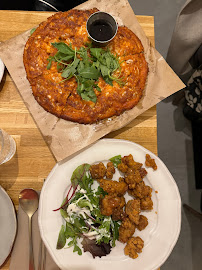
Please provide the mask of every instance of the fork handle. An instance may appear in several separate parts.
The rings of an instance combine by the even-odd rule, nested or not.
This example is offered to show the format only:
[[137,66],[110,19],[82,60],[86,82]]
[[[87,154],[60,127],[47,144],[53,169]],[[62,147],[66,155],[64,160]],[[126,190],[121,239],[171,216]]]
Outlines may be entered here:
[[38,270],[45,270],[46,260],[46,249],[44,244],[41,238],[40,245],[38,259]]

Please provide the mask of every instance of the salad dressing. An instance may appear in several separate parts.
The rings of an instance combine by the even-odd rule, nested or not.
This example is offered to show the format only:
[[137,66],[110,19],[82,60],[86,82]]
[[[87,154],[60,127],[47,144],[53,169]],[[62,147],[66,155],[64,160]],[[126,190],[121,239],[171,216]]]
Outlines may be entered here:
[[90,216],[91,215],[90,210],[89,210],[85,208],[81,208],[77,205],[79,201],[85,198],[86,199],[89,201],[88,197],[84,194],[84,196],[80,198],[74,203],[70,203],[68,206],[66,211],[69,217],[71,217],[71,216],[74,212],[77,215],[82,215],[84,219],[85,217],[86,219],[86,214]]

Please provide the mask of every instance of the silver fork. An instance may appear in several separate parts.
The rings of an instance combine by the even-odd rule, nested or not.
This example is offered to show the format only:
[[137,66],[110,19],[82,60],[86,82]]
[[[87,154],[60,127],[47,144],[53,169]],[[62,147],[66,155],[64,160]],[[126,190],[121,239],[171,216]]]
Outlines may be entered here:
[[42,240],[42,238],[40,242],[39,255],[38,266],[38,270],[45,270],[46,260],[46,248]]
[[[43,242],[42,238],[41,238],[39,251],[38,262],[38,270],[45,270],[46,260],[46,248]],[[44,183],[46,179],[44,179],[43,183]]]

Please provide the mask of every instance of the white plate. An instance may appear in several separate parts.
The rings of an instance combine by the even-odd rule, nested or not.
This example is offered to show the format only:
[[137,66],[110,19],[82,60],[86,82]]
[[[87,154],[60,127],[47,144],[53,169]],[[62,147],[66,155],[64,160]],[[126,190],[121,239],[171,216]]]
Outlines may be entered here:
[[2,265],[10,253],[10,252],[12,248],[16,233],[17,226],[15,210],[12,202],[10,198],[4,189],[0,186],[0,266]]
[[[105,269],[116,270],[121,270],[123,269],[132,270],[136,269],[141,270],[155,270],[165,262],[174,247],[180,233],[181,221],[181,201],[179,192],[176,184],[172,176],[162,161],[152,153],[141,146],[131,142],[123,140],[109,139],[100,140],[69,160],[65,160],[55,166],[49,175],[43,187],[40,198],[39,215],[39,226],[42,238],[51,255],[59,267],[63,270],[101,270]],[[95,260],[89,252],[83,253],[81,257],[71,249],[67,249],[55,250],[59,232],[62,224],[62,219],[59,211],[53,212],[52,210],[60,206],[66,194],[68,185],[70,184],[70,178],[74,169],[79,165],[83,163],[93,163],[97,161],[103,161],[120,154],[121,156],[132,154],[135,161],[145,164],[145,153],[149,153],[151,157],[155,159],[158,167],[157,171],[147,167],[148,174],[144,179],[145,183],[150,185],[153,189],[152,197],[154,204],[154,209],[151,211],[143,211],[148,218],[149,224],[144,231],[139,232],[138,230],[134,233],[144,240],[145,245],[142,252],[137,259],[134,260],[124,255],[124,244],[117,241],[116,247],[112,249],[111,253],[107,256],[100,258],[96,256]]]
[[4,65],[0,57],[0,82],[1,82],[3,75],[5,66]]

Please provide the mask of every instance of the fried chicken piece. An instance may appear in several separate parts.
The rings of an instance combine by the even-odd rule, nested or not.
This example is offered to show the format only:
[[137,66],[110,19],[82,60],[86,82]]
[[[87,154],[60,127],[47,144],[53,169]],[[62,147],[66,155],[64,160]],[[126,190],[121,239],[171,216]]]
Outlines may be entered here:
[[142,181],[142,177],[139,170],[136,170],[134,174],[135,181],[136,183],[140,183]]
[[106,178],[108,179],[112,179],[113,175],[115,172],[115,168],[112,162],[108,162],[107,165]]
[[119,182],[125,182],[125,179],[123,177],[119,177]]
[[128,185],[130,190],[131,189],[134,189],[136,185],[135,177],[135,173],[134,172],[130,167],[127,172],[125,174],[125,181]]
[[134,259],[138,257],[138,253],[141,253],[144,246],[144,241],[139,237],[131,237],[128,241],[126,247],[125,245],[124,251],[125,255],[127,255],[132,258]]
[[119,197],[115,195],[106,195],[105,197],[101,199],[100,207],[102,215],[108,216],[112,215],[115,208],[123,208],[125,205],[125,198],[123,196]]
[[129,167],[124,163],[120,162],[122,163],[118,164],[117,168],[119,168],[117,169],[123,173],[126,173]]
[[107,169],[106,168],[102,162],[100,162],[100,163],[93,165],[90,166],[90,172],[93,179],[100,179],[104,177],[106,173]]
[[145,164],[148,168],[149,167],[153,168],[153,170],[157,170],[157,166],[154,159],[151,158],[149,154],[146,154],[146,157]]
[[112,219],[116,221],[123,220],[127,217],[127,215],[123,210],[123,208],[117,207],[119,208],[115,208],[113,211],[112,215]]
[[127,216],[122,222],[119,228],[119,241],[123,243],[126,243],[133,234],[134,234],[135,230],[135,224],[132,222],[131,221]]
[[141,174],[140,174],[139,170],[135,170],[135,171],[131,169],[128,169],[128,170],[125,175],[125,182],[129,185],[129,189],[134,189],[136,185],[136,183],[140,183],[142,180]]
[[140,200],[129,200],[126,205],[125,211],[131,221],[137,225],[138,223],[139,225],[140,213]]
[[145,185],[144,181],[141,182],[137,184],[136,183],[135,189],[128,190],[128,193],[132,196],[136,198],[142,199],[143,198],[149,196],[151,196],[152,190],[153,189],[149,186]]
[[121,182],[110,180],[105,179],[101,179],[99,180],[100,184],[100,187],[102,187],[104,191],[108,193],[109,194],[118,194],[116,195],[120,196],[124,195],[128,188],[127,184],[125,182]]
[[148,224],[148,220],[146,216],[142,215],[140,215],[139,224],[137,225],[136,226],[137,229],[141,231],[145,229]]
[[141,210],[152,210],[153,208],[153,202],[150,196],[149,196],[147,197],[146,197],[140,200],[140,206]]
[[139,170],[142,180],[147,174],[147,172],[145,168],[140,168]]
[[122,157],[122,163],[126,164],[128,167],[134,170],[137,170],[141,168],[143,164],[138,162],[135,162],[132,155],[130,154],[127,156]]

